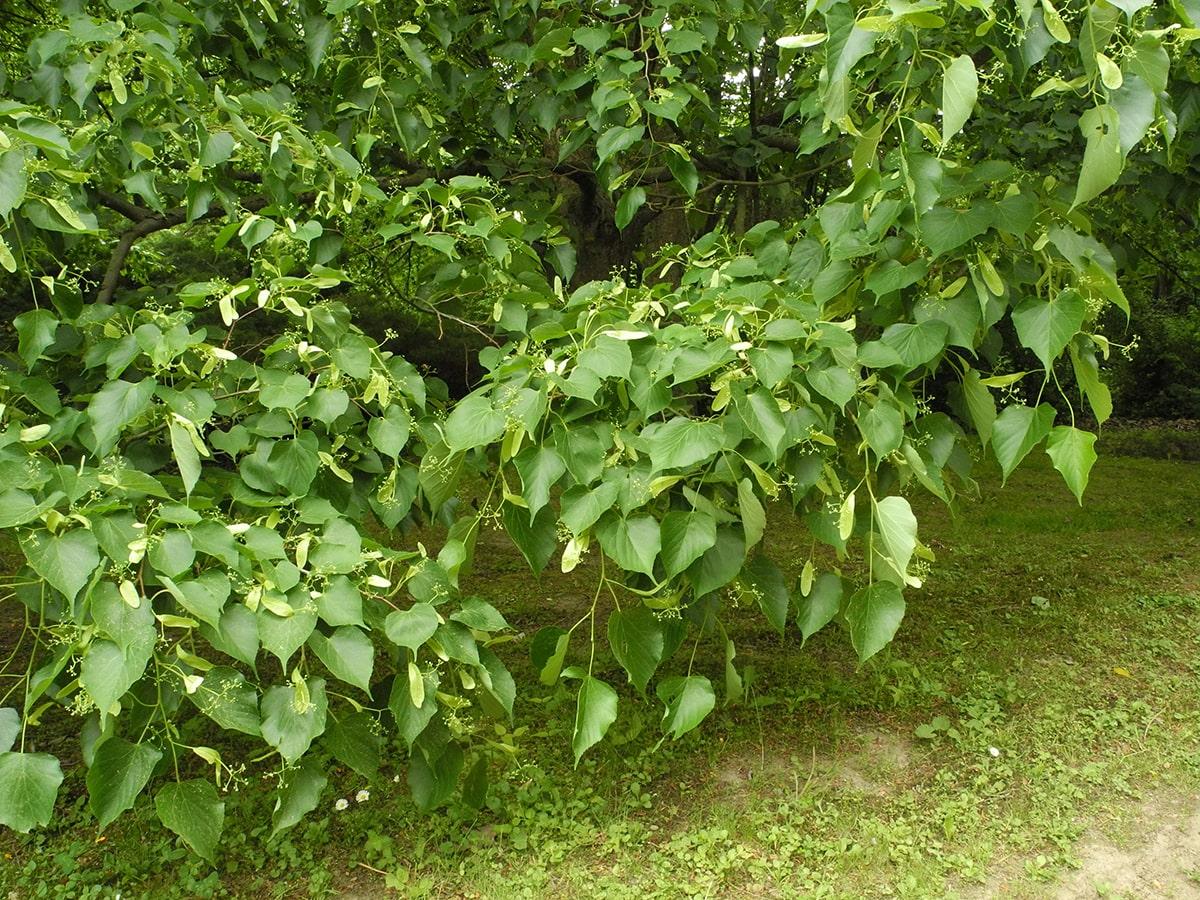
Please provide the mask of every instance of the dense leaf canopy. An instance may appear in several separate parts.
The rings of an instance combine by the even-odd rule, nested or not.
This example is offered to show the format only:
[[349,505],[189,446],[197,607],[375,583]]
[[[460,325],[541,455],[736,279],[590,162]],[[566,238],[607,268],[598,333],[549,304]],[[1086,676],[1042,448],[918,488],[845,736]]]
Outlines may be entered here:
[[[948,501],[970,482],[971,454],[986,447],[1007,475],[1039,446],[1081,497],[1111,399],[1099,369],[1110,345],[1096,330],[1107,308],[1129,312],[1115,262],[1089,215],[1100,201],[1133,202],[1136,184],[1193,205],[1197,3],[963,0],[615,2],[262,0],[258,3],[43,0],[0,24],[0,264],[21,307],[0,373],[0,526],[15,531],[26,563],[11,590],[29,610],[35,655],[1,717],[0,822],[24,830],[49,821],[62,773],[56,758],[26,748],[25,730],[52,706],[82,715],[91,809],[105,826],[154,779],[158,817],[203,857],[215,853],[225,807],[196,765],[216,766],[218,786],[265,743],[281,770],[274,827],[287,829],[320,801],[322,754],[370,776],[380,760],[379,708],[409,748],[408,782],[424,808],[447,802],[466,767],[466,801],[481,804],[490,752],[480,723],[512,715],[517,686],[497,654],[509,625],[489,602],[460,594],[481,526],[499,522],[535,571],[600,555],[597,597],[572,629],[546,626],[527,648],[543,683],[577,679],[576,759],[602,738],[619,713],[620,693],[593,664],[601,636],[639,694],[655,681],[664,734],[679,737],[714,709],[719,692],[695,662],[667,663],[685,640],[713,643],[727,703],[741,692],[723,619],[753,606],[782,634],[794,616],[803,639],[836,620],[862,660],[889,643],[930,559],[905,493],[920,488]],[[483,376],[455,401],[405,359],[412,336],[360,330],[346,301],[365,314],[399,305],[480,337]],[[762,550],[769,501],[790,507],[815,544],[808,560],[769,560]],[[379,533],[433,520],[449,529],[435,553]],[[193,744],[177,724],[199,714],[228,733],[221,747]],[[162,249],[170,236],[219,253],[182,271]],[[460,502],[465,476],[484,486],[473,504]]]

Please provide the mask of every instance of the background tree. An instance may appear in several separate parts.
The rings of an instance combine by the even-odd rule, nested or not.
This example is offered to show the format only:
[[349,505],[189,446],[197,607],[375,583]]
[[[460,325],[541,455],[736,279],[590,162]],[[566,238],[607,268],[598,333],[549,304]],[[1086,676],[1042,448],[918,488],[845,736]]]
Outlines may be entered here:
[[[1099,423],[1112,411],[1099,363],[1109,343],[1094,331],[1108,305],[1129,312],[1115,264],[1084,210],[1130,172],[1178,165],[1187,154],[1171,65],[1197,35],[1188,5],[1023,2],[753,3],[369,3],[346,0],[230,4],[64,0],[55,15],[6,19],[0,130],[0,260],[23,304],[1,376],[0,526],[15,531],[26,563],[12,589],[24,606],[31,651],[0,716],[0,820],[21,830],[49,821],[62,772],[57,758],[27,748],[26,729],[61,707],[82,717],[90,808],[106,826],[153,780],[158,816],[204,857],[214,853],[224,814],[219,792],[265,744],[279,770],[275,830],[289,827],[320,801],[325,754],[369,776],[381,753],[374,712],[385,707],[409,750],[408,781],[422,807],[442,804],[461,782],[468,802],[483,803],[489,769],[482,720],[510,717],[517,688],[494,649],[509,637],[502,612],[458,591],[482,525],[499,521],[536,572],[598,547],[607,618],[597,601],[571,629],[542,628],[529,647],[541,680],[578,679],[575,757],[600,740],[617,715],[618,691],[592,668],[601,632],[639,694],[686,640],[697,648],[655,682],[664,733],[679,737],[715,707],[718,690],[694,665],[702,640],[724,664],[726,702],[741,692],[724,619],[754,605],[781,634],[793,615],[804,638],[836,619],[863,660],[889,642],[930,558],[904,492],[921,487],[948,501],[970,480],[970,446],[991,448],[1005,475],[1040,445],[1079,496],[1095,456],[1080,405]],[[405,359],[411,340],[356,327],[345,300],[360,308],[403,306],[478,336],[483,377],[464,376],[458,403]],[[796,587],[761,550],[767,500],[783,501],[840,562],[799,561]],[[379,543],[377,531],[435,518],[449,529],[438,552]],[[476,505],[458,502],[464,472],[483,476]],[[219,256],[187,258],[202,237]]]

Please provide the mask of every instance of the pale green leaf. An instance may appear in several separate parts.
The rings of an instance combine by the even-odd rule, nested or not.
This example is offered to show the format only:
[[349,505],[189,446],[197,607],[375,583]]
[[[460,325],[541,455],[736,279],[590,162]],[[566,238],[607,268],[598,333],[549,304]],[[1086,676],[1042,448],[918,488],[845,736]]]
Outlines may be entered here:
[[1049,303],[1033,296],[1025,299],[1012,313],[1012,320],[1022,344],[1029,349],[1049,368],[1081,328],[1087,312],[1087,303],[1073,288],[1060,291]]
[[1047,439],[1046,452],[1051,458],[1055,469],[1059,471],[1081,505],[1083,493],[1087,485],[1090,471],[1098,457],[1093,447],[1097,439],[1095,434],[1069,426],[1054,426]]
[[968,55],[964,54],[957,57],[945,68],[942,86],[942,145],[947,144],[964,126],[974,108],[977,98],[979,81],[973,59]]
[[1034,408],[1025,405],[1015,404],[1005,408],[997,417],[993,426],[992,441],[993,450],[1002,470],[1002,480],[1006,481],[1008,477],[1024,457],[1049,434],[1055,417],[1055,409],[1047,403]]
[[385,632],[390,640],[399,646],[416,651],[435,634],[439,623],[439,618],[436,610],[430,603],[416,603],[407,610],[396,610],[388,614],[384,624]]
[[582,681],[577,699],[576,719],[572,739],[572,747],[577,767],[584,753],[601,739],[615,720],[617,715],[617,695],[611,686],[587,674]]
[[0,753],[0,823],[18,832],[28,832],[35,827],[44,827],[50,822],[58,789],[64,778],[58,759],[48,754],[12,752]]
[[1079,118],[1079,128],[1086,141],[1085,149],[1075,196],[1072,206],[1076,207],[1094,198],[1116,183],[1122,171],[1124,156],[1121,144],[1119,118],[1116,108],[1110,105],[1101,105],[1088,110]]

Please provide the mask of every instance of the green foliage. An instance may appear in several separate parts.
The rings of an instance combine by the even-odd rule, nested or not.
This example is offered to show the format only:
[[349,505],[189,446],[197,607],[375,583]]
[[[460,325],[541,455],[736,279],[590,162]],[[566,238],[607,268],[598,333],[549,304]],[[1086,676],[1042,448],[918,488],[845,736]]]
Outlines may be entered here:
[[[717,694],[697,655],[704,637],[719,634],[727,704],[744,689],[724,624],[748,597],[780,633],[794,611],[804,639],[837,620],[864,662],[890,641],[931,557],[903,491],[922,488],[949,502],[970,480],[970,437],[933,396],[938,377],[962,381],[960,414],[992,448],[1006,475],[1042,443],[1077,497],[1086,486],[1095,435],[1057,420],[1042,392],[1059,390],[1060,358],[1069,351],[1078,387],[1100,421],[1112,402],[1091,363],[1108,344],[1093,331],[1103,308],[1129,306],[1082,207],[1117,183],[1143,139],[1177,142],[1169,59],[1198,35],[1163,8],[1119,17],[1105,7],[996,10],[987,4],[857,9],[835,2],[797,22],[741,2],[597,8],[562,2],[466,10],[451,0],[410,10],[354,1],[255,6],[62,2],[60,17],[17,25],[29,51],[12,62],[14,94],[0,105],[0,265],[29,284],[0,373],[0,521],[17,536],[24,562],[11,594],[28,608],[36,645],[15,689],[24,723],[59,705],[87,721],[90,807],[105,826],[148,789],[160,821],[205,860],[218,849],[225,808],[216,787],[268,758],[276,767],[274,829],[286,830],[316,805],[324,785],[314,758],[374,769],[374,725],[395,727],[410,751],[406,780],[422,810],[448,803],[466,770],[469,795],[482,804],[489,728],[513,717],[517,686],[492,648],[513,637],[500,611],[461,593],[482,524],[498,521],[537,573],[557,555],[567,571],[595,544],[603,558],[592,607],[569,629],[547,626],[530,644],[540,680],[580,679],[572,747],[577,764],[620,718],[621,696],[596,670],[600,632],[640,694],[685,641],[694,640],[686,672],[666,672],[656,686],[663,736],[682,737],[716,708]],[[409,363],[357,327],[339,294],[375,281],[426,313],[485,332],[482,382],[454,405]],[[147,291],[121,288],[134,245],[155,233],[219,223],[213,247],[247,254],[245,277],[167,272]],[[49,821],[62,773],[55,758],[25,750],[0,753],[0,821],[22,831]],[[797,592],[763,550],[770,502],[787,505],[834,557],[811,555]],[[992,393],[1028,375],[1003,371],[1005,333],[1041,363],[1037,401],[997,407]],[[1078,119],[1053,131],[1072,166],[1043,172],[1024,144],[1050,111]],[[450,526],[440,549],[398,549],[392,532],[429,520]],[[651,245],[647,228],[670,211],[682,216],[680,245]],[[573,636],[588,631],[588,667],[565,665]],[[462,502],[468,476],[484,485],[476,504]],[[209,721],[224,733],[212,748],[198,736]],[[645,278],[611,277],[642,258]],[[1072,74],[1033,86],[1032,70]],[[486,324],[462,319],[464,297]],[[606,592],[617,610],[600,622]]]

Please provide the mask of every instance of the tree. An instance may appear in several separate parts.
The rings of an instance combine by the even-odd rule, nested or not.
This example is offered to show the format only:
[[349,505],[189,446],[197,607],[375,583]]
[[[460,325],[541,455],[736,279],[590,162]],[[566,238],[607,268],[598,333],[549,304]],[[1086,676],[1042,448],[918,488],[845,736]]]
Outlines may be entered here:
[[[804,639],[836,619],[864,661],[890,641],[930,554],[903,492],[919,487],[947,500],[970,479],[970,445],[990,447],[1005,474],[1041,445],[1080,497],[1096,454],[1074,411],[1082,401],[1100,423],[1112,409],[1098,361],[1108,343],[1093,331],[1104,306],[1127,307],[1110,253],[1094,236],[1087,205],[1119,186],[1129,158],[1160,167],[1182,143],[1170,59],[1189,51],[1197,9],[1139,2],[999,7],[985,0],[790,5],[732,0],[580,4],[264,0],[259,4],[63,0],[59,14],[7,19],[2,47],[9,99],[0,103],[0,261],[25,304],[1,375],[0,526],[16,533],[25,562],[12,591],[27,607],[34,654],[0,719],[10,752],[0,754],[0,821],[23,830],[49,821],[62,772],[56,758],[26,749],[25,732],[51,706],[83,715],[90,804],[103,828],[153,782],[159,817],[203,857],[214,854],[224,809],[213,780],[196,775],[197,758],[226,780],[245,740],[266,743],[280,767],[274,827],[286,829],[320,801],[322,754],[370,775],[381,752],[371,710],[386,706],[411,753],[407,779],[422,807],[445,803],[462,779],[467,802],[482,803],[488,770],[479,718],[511,716],[516,686],[493,647],[508,626],[498,609],[458,591],[482,521],[498,518],[533,568],[570,567],[597,545],[617,609],[602,623],[594,606],[570,631],[547,626],[530,643],[541,679],[579,678],[575,757],[601,739],[617,713],[618,692],[589,665],[564,668],[573,643],[596,645],[598,627],[640,694],[689,635],[717,634],[720,659],[733,659],[722,622],[730,594],[754,603],[781,634],[793,615]],[[454,404],[409,363],[357,328],[344,301],[349,282],[486,336],[481,383]],[[815,539],[864,562],[858,580],[807,559],[794,589],[761,548],[769,498],[788,503]],[[241,247],[247,261],[217,273],[158,271],[136,257],[166,232],[205,233],[219,250]],[[711,681],[689,667],[656,681],[665,734],[694,728],[718,701]],[[391,529],[428,517],[449,526],[437,556],[378,543],[367,519]],[[197,714],[238,737],[214,749],[180,724]],[[457,501],[465,471],[485,476],[479,508]],[[725,699],[735,700],[741,682],[728,662]],[[998,410],[994,388],[1024,396]],[[1058,388],[1066,367],[1082,398]],[[1033,370],[1009,370],[1018,350]]]

